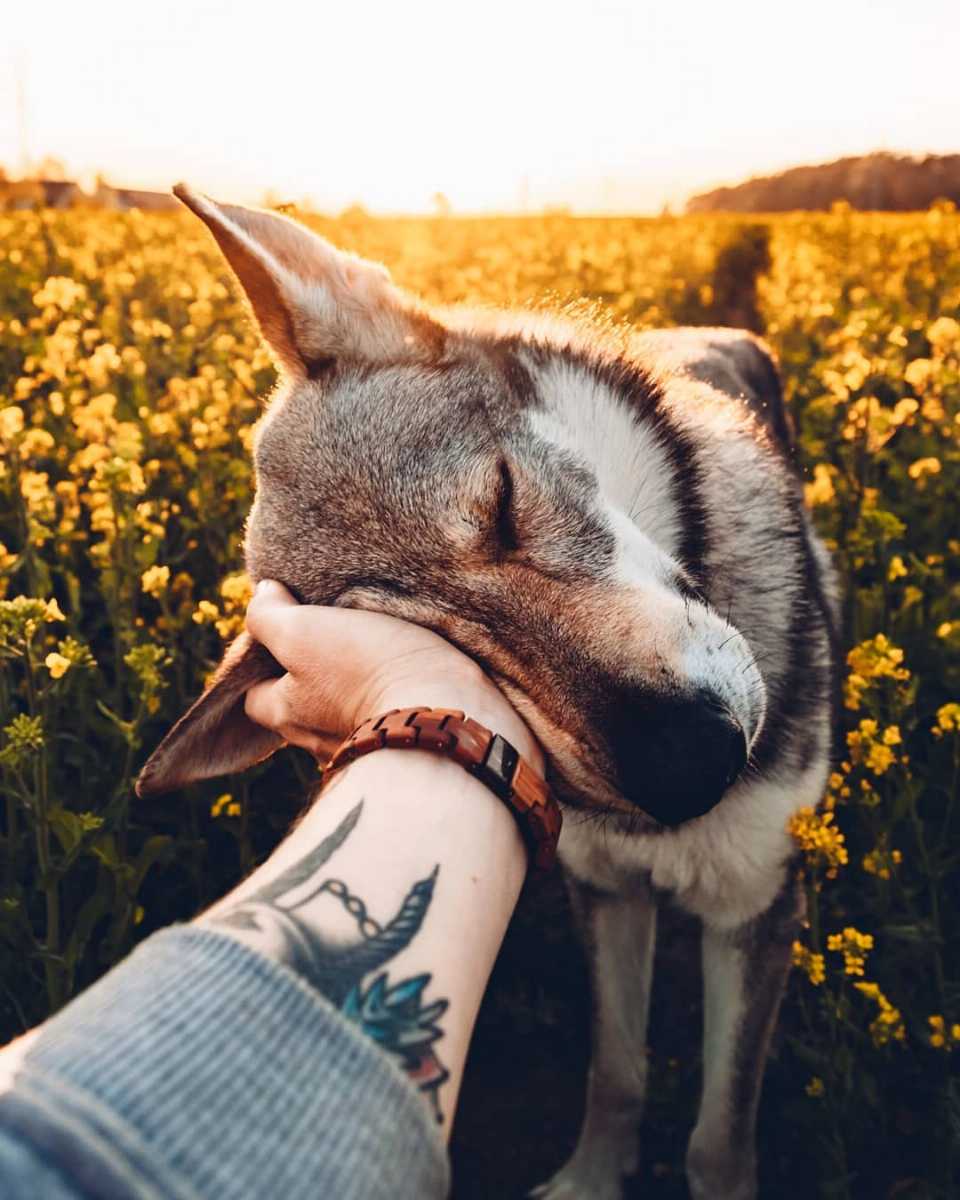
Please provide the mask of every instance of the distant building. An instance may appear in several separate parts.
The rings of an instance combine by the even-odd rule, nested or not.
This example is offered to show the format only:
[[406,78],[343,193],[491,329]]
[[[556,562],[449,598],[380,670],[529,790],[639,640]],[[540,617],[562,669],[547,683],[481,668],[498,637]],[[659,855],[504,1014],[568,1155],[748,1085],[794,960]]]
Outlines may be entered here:
[[113,189],[115,197],[114,207],[120,210],[127,210],[136,209],[147,212],[169,211],[177,209],[179,205],[171,193],[125,188]]
[[170,193],[128,188],[115,188],[99,179],[93,194],[83,191],[76,182],[68,180],[37,178],[10,180],[0,175],[0,212],[46,208],[61,210],[82,206],[123,211],[138,210],[146,212],[170,211],[179,207]]
[[45,207],[57,209],[68,209],[83,201],[84,194],[75,182],[63,180],[39,179],[22,179],[20,180],[0,180],[0,209],[8,211],[24,210]]
[[42,190],[44,195],[44,205],[49,208],[60,209],[70,208],[81,202],[84,198],[84,194],[76,182],[65,180],[41,179],[35,181]]

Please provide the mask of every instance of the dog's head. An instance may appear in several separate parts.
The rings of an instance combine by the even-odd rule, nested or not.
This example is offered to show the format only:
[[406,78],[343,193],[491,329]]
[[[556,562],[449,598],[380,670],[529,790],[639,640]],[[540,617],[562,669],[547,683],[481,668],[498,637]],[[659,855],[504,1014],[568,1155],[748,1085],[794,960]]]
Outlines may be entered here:
[[[490,317],[478,322],[429,312],[393,286],[384,269],[340,252],[299,224],[275,214],[220,205],[180,187],[176,194],[207,224],[233,268],[281,372],[281,383],[255,436],[257,496],[246,531],[247,569],[253,579],[276,578],[303,602],[375,609],[437,630],[483,665],[528,722],[548,752],[554,786],[568,803],[645,814],[670,826],[707,812],[740,773],[763,718],[764,690],[745,640],[707,603],[683,558],[685,520],[670,448],[657,428],[603,394],[610,376],[630,370],[627,363],[549,335],[522,338]],[[155,792],[242,768],[272,752],[279,739],[253,726],[243,713],[243,693],[255,680],[281,672],[270,656],[243,635],[227,656],[217,679],[153,754],[139,780],[140,792]],[[638,525],[618,490],[629,473],[644,476],[644,511]],[[571,399],[588,410],[570,421]]]

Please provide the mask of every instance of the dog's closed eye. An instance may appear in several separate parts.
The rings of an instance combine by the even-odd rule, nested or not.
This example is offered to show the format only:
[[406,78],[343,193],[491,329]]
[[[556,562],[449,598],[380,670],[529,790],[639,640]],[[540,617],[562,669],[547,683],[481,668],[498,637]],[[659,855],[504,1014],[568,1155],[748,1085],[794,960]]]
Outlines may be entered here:
[[509,465],[505,459],[501,459],[498,466],[498,487],[495,526],[494,526],[498,547],[502,553],[517,549],[519,542],[513,507],[514,493],[514,485]]
[[358,576],[350,578],[333,603],[342,604],[345,599],[349,600],[351,594],[359,591],[385,594],[407,598],[414,594],[410,588],[398,582],[372,576]]
[[470,540],[475,549],[481,549],[485,557],[489,555],[496,559],[518,548],[519,542],[514,506],[515,496],[514,480],[507,460],[501,457],[494,463],[486,461],[482,467],[465,475],[463,492],[459,508],[459,516],[470,533]]

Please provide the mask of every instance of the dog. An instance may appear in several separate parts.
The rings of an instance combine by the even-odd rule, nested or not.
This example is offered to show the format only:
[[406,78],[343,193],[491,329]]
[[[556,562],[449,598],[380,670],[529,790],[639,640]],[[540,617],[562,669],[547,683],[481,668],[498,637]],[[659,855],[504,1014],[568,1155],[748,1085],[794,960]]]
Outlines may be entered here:
[[[532,728],[547,753],[549,782],[566,810],[560,853],[590,964],[594,997],[593,1053],[582,1132],[570,1161],[533,1194],[544,1200],[615,1200],[637,1164],[646,1075],[645,1039],[658,903],[666,896],[702,921],[705,1000],[703,1095],[685,1161],[694,1200],[747,1200],[756,1195],[755,1123],[763,1069],[804,908],[788,818],[822,798],[830,766],[835,710],[838,596],[831,562],[806,513],[776,366],[761,340],[741,330],[691,329],[639,333],[564,315],[429,309],[396,288],[383,268],[339,251],[304,226],[278,214],[219,204],[181,185],[174,192],[209,228],[234,272],[280,371],[280,382],[254,438],[257,490],[244,545],[249,576],[281,580],[301,602],[378,610],[434,629],[481,664]],[[241,634],[211,685],[155,750],[138,780],[141,795],[243,769],[277,750],[280,738],[245,718],[242,696],[253,683],[283,672],[266,650]]]

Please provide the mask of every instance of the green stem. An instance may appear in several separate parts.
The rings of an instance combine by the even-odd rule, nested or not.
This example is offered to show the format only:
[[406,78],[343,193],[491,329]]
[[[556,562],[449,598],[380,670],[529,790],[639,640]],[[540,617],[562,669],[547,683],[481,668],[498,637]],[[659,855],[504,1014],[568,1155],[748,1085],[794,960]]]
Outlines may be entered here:
[[[59,953],[60,933],[60,905],[59,882],[53,869],[50,846],[49,807],[48,750],[45,743],[34,759],[35,842],[45,904],[44,971],[49,1013],[57,1012],[63,1002],[62,973],[54,960]],[[26,687],[31,716],[37,716],[40,706],[34,666],[32,645],[28,642],[24,654]]]
[[19,835],[18,818],[18,803],[12,787],[5,783],[5,794],[7,853],[6,857],[4,882],[6,894],[12,894],[16,878],[17,847]]
[[954,737],[953,772],[949,796],[940,837],[940,844],[947,844],[953,813],[960,788],[960,733]]
[[917,810],[915,790],[907,783],[907,790],[910,817],[924,872],[929,888],[930,918],[934,929],[935,937],[932,954],[934,975],[936,983],[939,1007],[938,1011],[943,1012],[946,1006],[945,995],[945,981],[940,947],[942,943],[938,885],[938,878],[933,868],[924,834],[923,823]]

